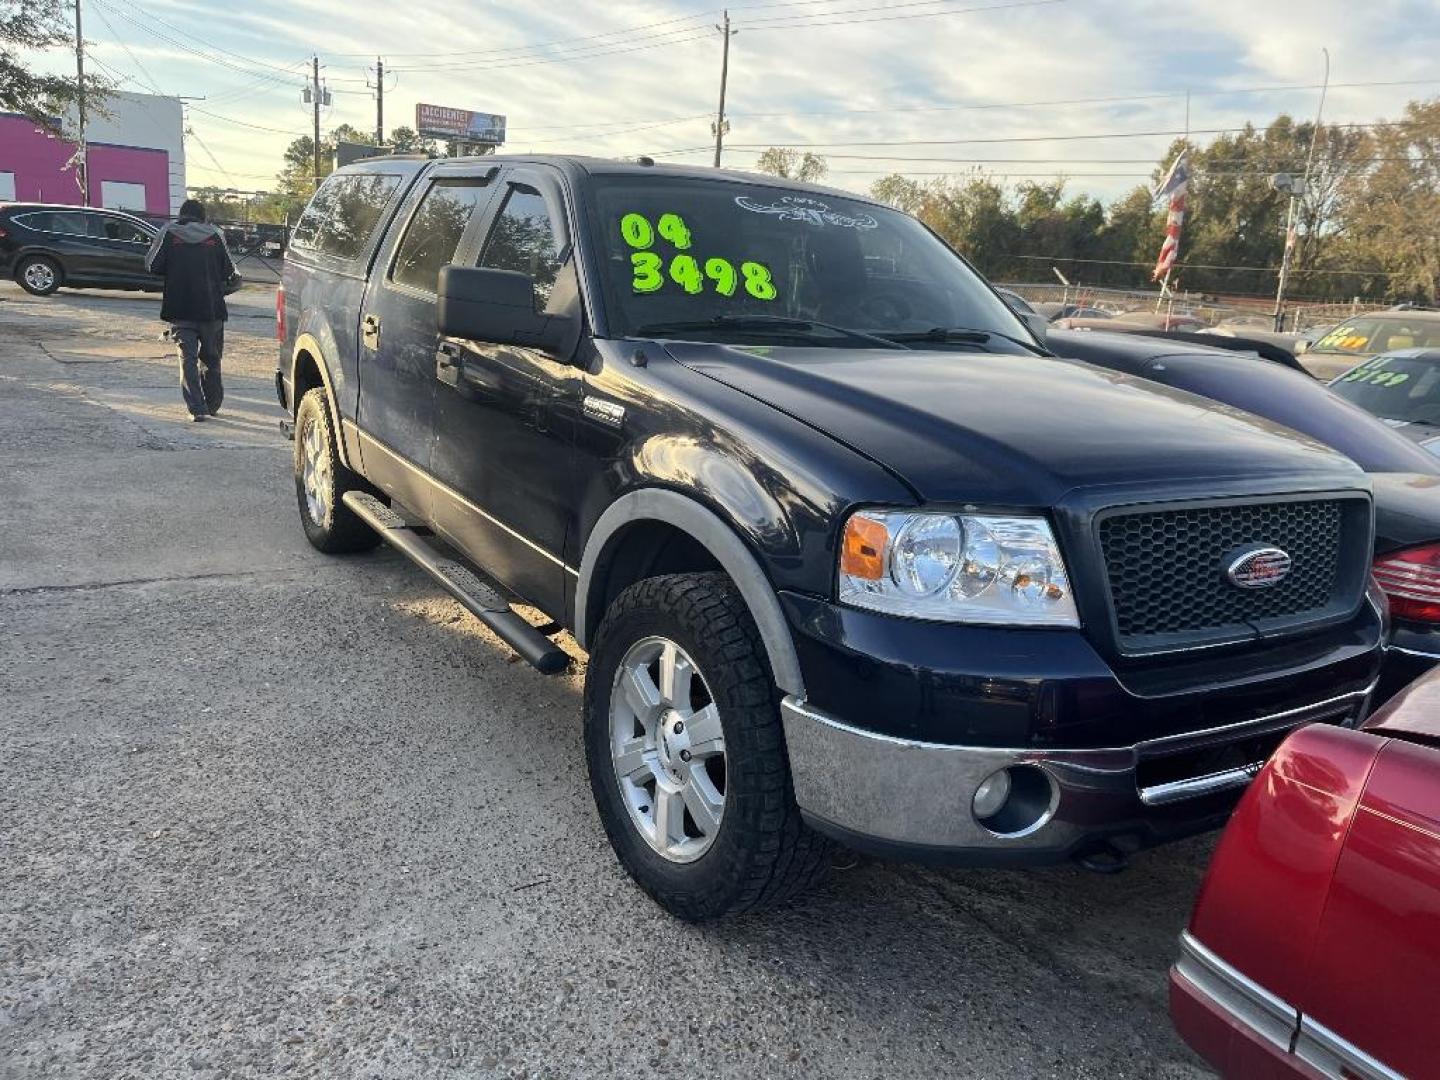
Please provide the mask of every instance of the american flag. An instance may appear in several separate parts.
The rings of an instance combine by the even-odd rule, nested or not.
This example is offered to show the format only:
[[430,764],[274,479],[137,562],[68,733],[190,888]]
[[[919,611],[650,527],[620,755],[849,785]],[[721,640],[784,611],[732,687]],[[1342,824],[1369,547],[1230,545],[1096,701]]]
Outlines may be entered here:
[[1158,257],[1152,280],[1160,280],[1168,274],[1177,260],[1179,243],[1185,212],[1190,169],[1187,149],[1179,155],[1155,193],[1156,200],[1168,195],[1170,200],[1166,224],[1166,236]]

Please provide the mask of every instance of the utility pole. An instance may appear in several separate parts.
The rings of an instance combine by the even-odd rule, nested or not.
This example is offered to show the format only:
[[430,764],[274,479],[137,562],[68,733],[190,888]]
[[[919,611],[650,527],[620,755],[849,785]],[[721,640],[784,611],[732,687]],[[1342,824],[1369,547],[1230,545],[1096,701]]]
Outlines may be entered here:
[[375,146],[385,146],[385,60],[377,55],[375,59]]
[[1294,188],[1293,177],[1287,177],[1287,184],[1289,200],[1285,243],[1277,288],[1274,315],[1274,328],[1276,332],[1283,332],[1284,314],[1284,301],[1291,264],[1297,244],[1298,216],[1299,205],[1302,199],[1308,197],[1315,148],[1321,134],[1321,125],[1330,72],[1330,61],[1328,48],[1322,48],[1324,59],[1324,75],[1315,124],[1308,152],[1303,181],[1298,191]]
[[312,103],[313,109],[313,168],[315,185],[317,190],[321,181],[320,113],[321,105],[321,93],[318,54],[313,59]]
[[82,0],[75,0],[75,27],[78,100],[78,151],[75,159],[77,179],[81,193],[82,205],[90,206],[90,197],[88,187],[86,90],[84,68],[84,42],[82,28]]
[[714,166],[719,169],[722,159],[723,139],[728,129],[728,123],[725,118],[725,103],[728,74],[728,60],[730,40],[738,31],[731,31],[728,9],[723,14],[723,25],[717,25],[716,29],[721,31],[723,36],[722,55],[722,65],[717,119],[712,126],[715,136],[715,145]]

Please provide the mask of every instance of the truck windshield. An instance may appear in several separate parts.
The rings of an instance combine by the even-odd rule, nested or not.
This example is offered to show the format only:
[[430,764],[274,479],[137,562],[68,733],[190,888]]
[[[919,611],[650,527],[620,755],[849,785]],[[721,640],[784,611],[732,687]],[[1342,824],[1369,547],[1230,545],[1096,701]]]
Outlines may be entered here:
[[1386,420],[1440,425],[1440,362],[1428,356],[1385,355],[1369,359],[1329,384],[1335,393]]
[[[659,175],[598,176],[594,182],[596,245],[601,260],[611,332],[616,336],[651,336],[707,340],[764,339],[772,333],[778,343],[793,343],[797,320],[876,336],[921,334],[940,329],[980,331],[967,341],[1017,340],[1028,345],[1034,340],[1015,314],[967,265],[917,221],[901,213],[866,202],[719,177],[712,179]],[[858,348],[884,348],[886,344],[841,334],[815,335],[815,343]]]

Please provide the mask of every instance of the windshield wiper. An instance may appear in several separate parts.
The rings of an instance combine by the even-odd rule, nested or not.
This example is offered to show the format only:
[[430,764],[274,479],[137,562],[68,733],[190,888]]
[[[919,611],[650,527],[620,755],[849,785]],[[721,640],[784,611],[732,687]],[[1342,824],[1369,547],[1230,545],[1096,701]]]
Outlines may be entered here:
[[988,343],[992,337],[999,337],[1042,355],[1047,355],[1036,344],[998,331],[958,327],[936,327],[923,331],[881,332],[881,336],[898,343],[917,343],[926,342],[971,344],[982,345]]
[[680,320],[645,324],[635,328],[634,334],[644,336],[716,330],[759,331],[773,330],[779,333],[813,336],[823,336],[816,332],[822,331],[848,339],[860,341],[890,349],[906,347],[901,343],[889,337],[863,332],[816,320],[764,315],[727,315],[721,314],[708,319]]

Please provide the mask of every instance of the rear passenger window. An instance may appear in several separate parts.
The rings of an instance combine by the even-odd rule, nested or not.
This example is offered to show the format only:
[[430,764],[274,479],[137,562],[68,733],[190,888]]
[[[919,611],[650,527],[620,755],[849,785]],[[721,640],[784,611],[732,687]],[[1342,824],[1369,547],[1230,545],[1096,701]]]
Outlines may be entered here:
[[56,212],[51,214],[51,219],[49,231],[63,235],[83,236],[87,235],[86,214],[71,212]]
[[518,271],[533,277],[537,293],[542,303],[547,300],[562,263],[559,231],[540,193],[528,185],[516,184],[511,186],[504,206],[488,237],[479,266]]
[[53,231],[52,226],[53,215],[49,212],[36,212],[17,215],[12,220],[26,228],[38,231],[47,232]]
[[443,179],[437,181],[425,195],[411,220],[397,250],[391,273],[394,282],[433,294],[437,292],[438,275],[441,268],[452,262],[466,228],[486,192],[485,180]]
[[390,200],[402,180],[398,175],[365,173],[333,176],[322,184],[296,225],[291,242],[294,247],[346,260],[357,258],[365,251]]

